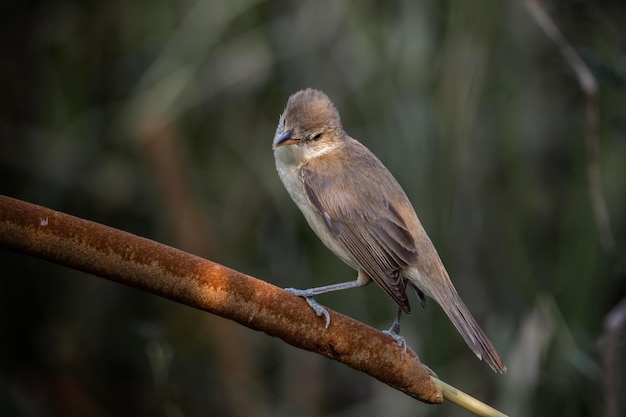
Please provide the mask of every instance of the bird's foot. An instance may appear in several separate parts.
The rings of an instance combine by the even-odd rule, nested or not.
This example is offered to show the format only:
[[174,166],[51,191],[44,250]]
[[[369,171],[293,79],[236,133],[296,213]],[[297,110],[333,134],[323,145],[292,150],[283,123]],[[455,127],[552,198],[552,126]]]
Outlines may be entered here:
[[396,342],[403,350],[403,351],[406,355],[407,348],[406,339],[398,334],[399,329],[396,329],[395,322],[393,326],[388,330],[384,330],[383,333],[388,335],[392,337]]
[[307,289],[303,290],[292,288],[285,288],[285,291],[287,291],[305,299],[308,304],[315,312],[318,317],[324,316],[326,321],[325,328],[328,328],[330,323],[330,315],[327,310],[318,303],[313,297],[313,292]]

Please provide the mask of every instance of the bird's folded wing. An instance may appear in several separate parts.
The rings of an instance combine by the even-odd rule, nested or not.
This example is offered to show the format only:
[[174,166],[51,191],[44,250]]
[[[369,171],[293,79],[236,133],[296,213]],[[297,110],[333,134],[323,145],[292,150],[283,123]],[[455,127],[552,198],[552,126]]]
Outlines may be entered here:
[[[333,178],[323,175],[327,170],[303,168],[302,173],[305,190],[308,198],[319,214],[329,231],[352,256],[360,269],[380,286],[408,313],[410,308],[405,289],[405,284],[400,272],[405,267],[416,262],[417,253],[415,242],[407,226],[395,206],[379,192],[381,186],[400,187],[377,159],[376,161],[391,178],[370,178],[366,176],[357,177],[354,169],[332,169],[335,174]],[[404,196],[402,189],[399,193]]]

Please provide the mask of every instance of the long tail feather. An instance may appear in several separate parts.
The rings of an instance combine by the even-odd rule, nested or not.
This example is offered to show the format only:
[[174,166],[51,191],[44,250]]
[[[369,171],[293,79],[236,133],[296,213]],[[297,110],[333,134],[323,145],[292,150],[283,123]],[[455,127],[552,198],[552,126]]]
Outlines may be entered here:
[[415,268],[411,268],[405,271],[405,276],[415,286],[437,302],[442,308],[470,348],[480,359],[485,361],[494,371],[504,373],[507,369],[492,343],[475,320],[453,286],[443,266],[440,261],[429,265],[429,270],[421,272]]
[[445,312],[470,348],[478,357],[486,362],[494,371],[504,373],[507,369],[492,343],[480,327],[469,311],[452,285],[450,285],[450,290],[443,300],[437,300]]

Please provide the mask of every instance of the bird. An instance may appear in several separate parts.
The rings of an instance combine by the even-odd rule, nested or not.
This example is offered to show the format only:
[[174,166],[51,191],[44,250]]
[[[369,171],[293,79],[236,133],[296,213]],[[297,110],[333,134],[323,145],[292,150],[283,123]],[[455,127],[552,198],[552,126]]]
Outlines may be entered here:
[[486,362],[494,371],[504,373],[507,368],[492,343],[480,327],[458,294],[433,244],[419,220],[413,207],[402,187],[380,160],[366,147],[344,131],[338,111],[327,95],[319,90],[308,88],[291,94],[280,118],[273,141],[275,163],[279,178],[311,228],[325,245],[338,257],[357,272],[356,280],[301,290],[291,288],[287,290],[305,299],[318,316],[326,316],[326,328],[330,322],[330,315],[313,297],[323,293],[360,287],[375,282],[398,304],[394,325],[386,332],[406,348],[404,340],[399,334],[401,313],[411,313],[406,288],[414,290],[424,305],[425,295],[437,302],[475,355]]

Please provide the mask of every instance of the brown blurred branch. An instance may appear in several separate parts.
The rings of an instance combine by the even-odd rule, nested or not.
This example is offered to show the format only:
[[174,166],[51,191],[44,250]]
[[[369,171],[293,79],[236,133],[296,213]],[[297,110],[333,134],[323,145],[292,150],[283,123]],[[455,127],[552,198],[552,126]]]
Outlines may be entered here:
[[571,67],[575,74],[585,97],[586,109],[586,145],[588,189],[598,232],[600,236],[600,241],[605,250],[614,251],[614,240],[612,234],[610,220],[606,203],[602,190],[602,183],[599,159],[598,104],[598,89],[596,79],[588,67],[548,15],[539,0],[525,0],[524,2],[536,22],[556,45],[566,61]]
[[212,262],[153,241],[96,223],[4,196],[0,196],[0,246],[41,258],[140,289],[180,303],[230,319],[250,328],[275,336],[296,347],[317,353],[361,371],[415,398],[428,403],[441,403],[444,397],[429,378],[435,374],[421,363],[414,352],[408,348],[406,355],[390,337],[364,324],[330,310],[331,323],[328,329],[324,329],[324,320],[318,318],[302,299],[270,284]]
[[178,145],[183,142],[177,138],[172,126],[156,121],[151,123],[146,121],[136,132],[137,141],[143,156],[150,164],[155,181],[159,188],[165,208],[169,215],[169,221],[172,225],[172,234],[177,246],[185,251],[211,258],[215,251],[213,239],[213,231],[209,219],[197,206],[194,200],[189,186],[192,182],[186,169],[187,165],[183,153]]

